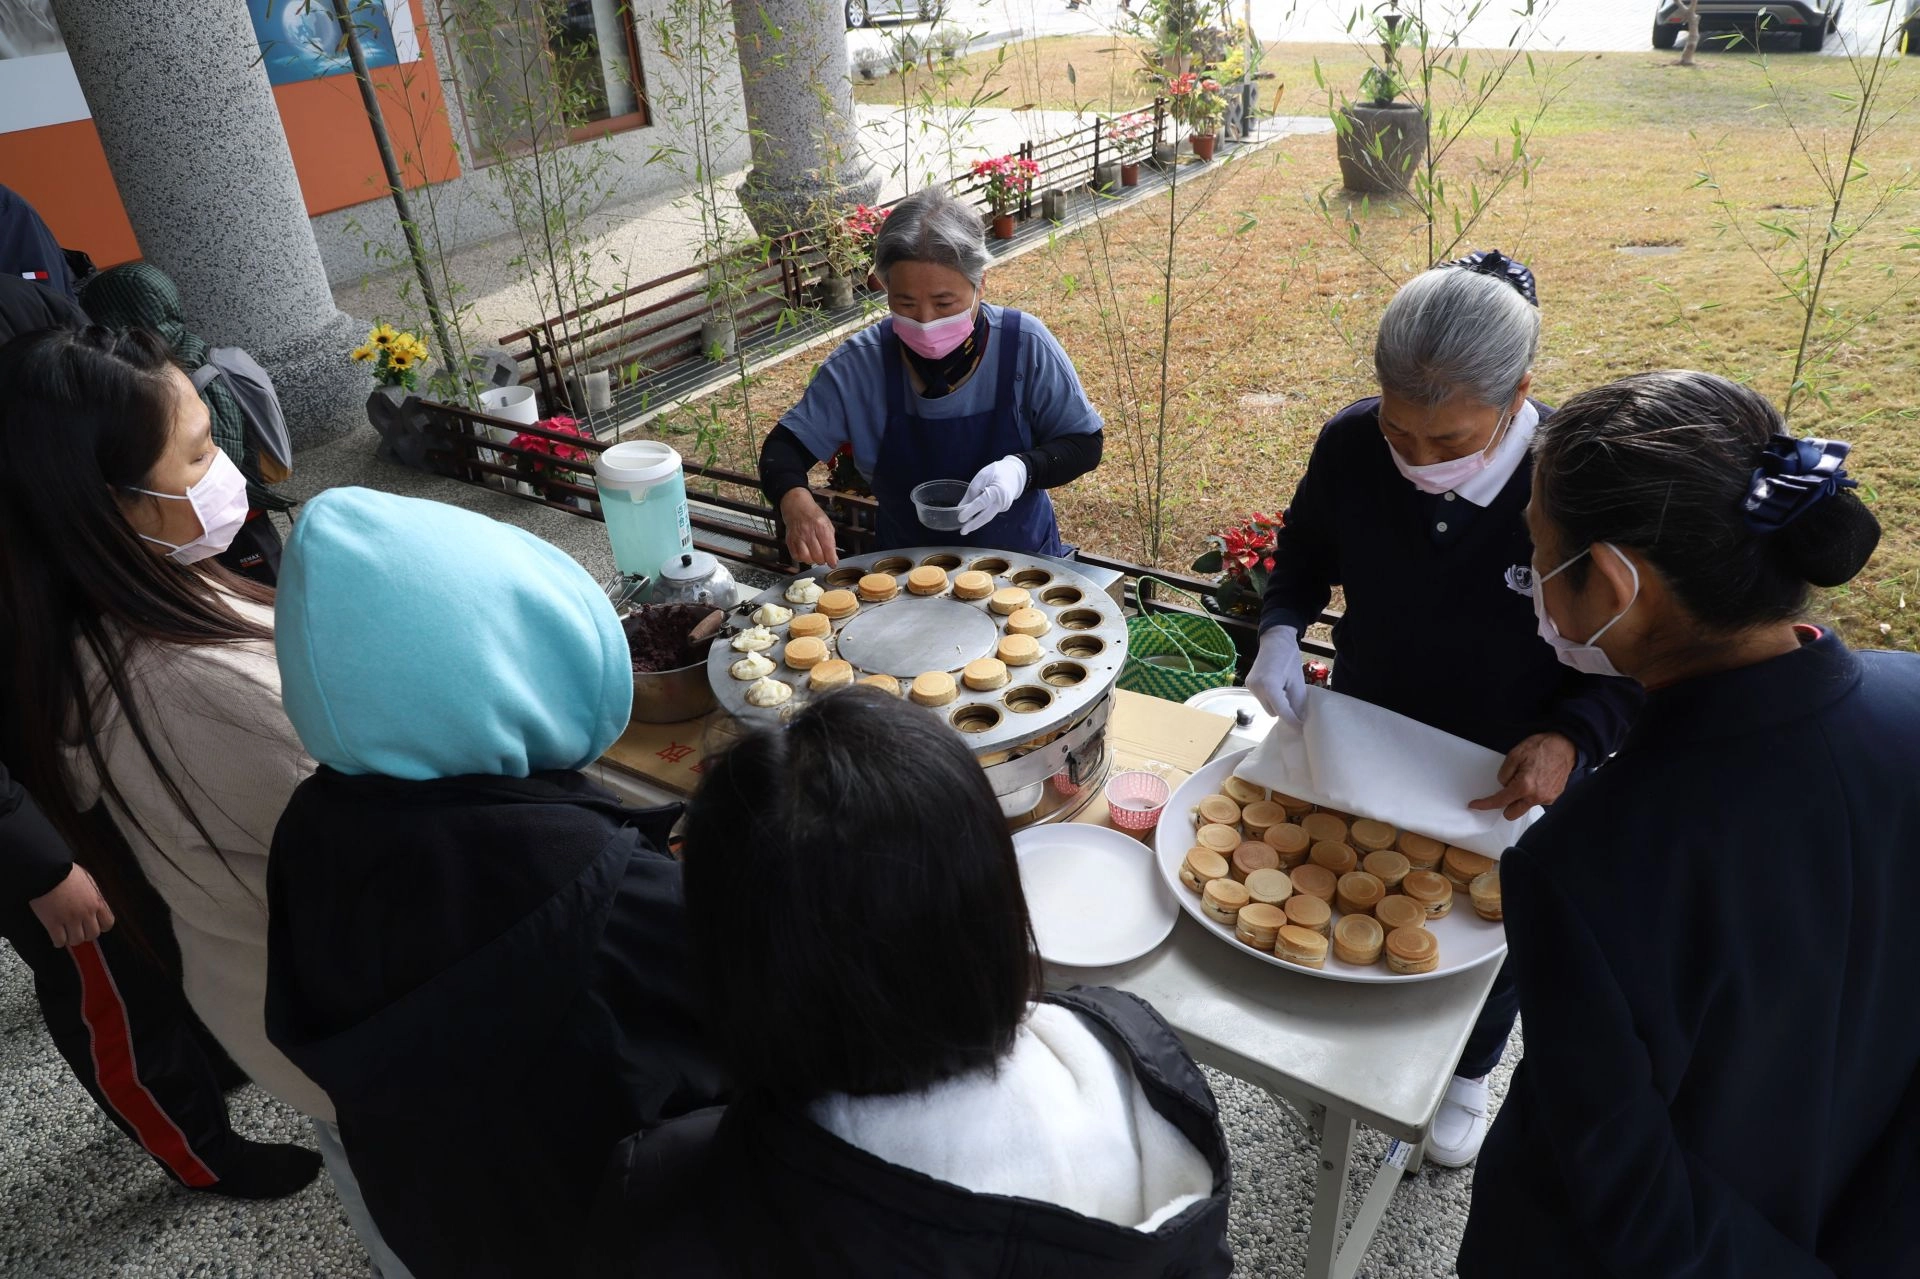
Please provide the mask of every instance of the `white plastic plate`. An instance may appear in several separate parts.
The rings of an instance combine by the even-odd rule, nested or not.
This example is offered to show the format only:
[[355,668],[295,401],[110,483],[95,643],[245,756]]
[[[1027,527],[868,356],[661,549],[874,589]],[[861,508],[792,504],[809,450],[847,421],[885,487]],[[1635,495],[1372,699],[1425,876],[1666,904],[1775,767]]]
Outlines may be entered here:
[[1077,967],[1102,967],[1127,962],[1151,951],[1170,934],[1179,913],[1157,871],[1154,849],[1114,829],[1079,823],[1057,823],[1032,827],[1014,835],[1024,892],[1041,956],[1048,962]]
[[1503,925],[1481,919],[1473,910],[1464,891],[1456,891],[1451,913],[1428,925],[1439,944],[1439,966],[1431,973],[1406,975],[1390,973],[1383,962],[1363,966],[1346,963],[1329,953],[1323,970],[1293,964],[1239,942],[1232,930],[1209,919],[1201,908],[1200,898],[1179,882],[1178,873],[1187,852],[1194,844],[1195,827],[1193,811],[1206,796],[1218,793],[1245,752],[1241,750],[1208,763],[1176,789],[1156,829],[1156,858],[1165,884],[1182,908],[1220,941],[1248,957],[1304,976],[1367,984],[1411,983],[1440,978],[1500,958],[1506,951]]

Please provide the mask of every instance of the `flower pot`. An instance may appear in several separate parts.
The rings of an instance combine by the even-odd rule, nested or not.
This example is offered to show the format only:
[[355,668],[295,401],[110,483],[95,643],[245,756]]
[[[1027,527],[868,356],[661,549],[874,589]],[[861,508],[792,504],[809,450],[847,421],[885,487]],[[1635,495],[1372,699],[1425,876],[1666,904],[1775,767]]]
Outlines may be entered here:
[[1245,120],[1243,101],[1237,92],[1230,92],[1226,100],[1226,108],[1219,127],[1219,135],[1230,141],[1243,140],[1247,133]]
[[1137,160],[1124,162],[1119,165],[1120,175],[1120,186],[1132,188],[1138,184],[1140,177],[1140,164]]
[[1014,237],[1016,222],[1013,214],[996,212],[993,216],[992,227],[994,238],[1002,240],[1009,240]]
[[1156,143],[1153,148],[1153,163],[1159,168],[1163,170],[1171,169],[1177,162],[1178,156],[1178,143]]
[[611,373],[604,370],[583,375],[569,374],[566,379],[568,396],[571,406],[576,413],[601,413],[610,411],[612,407]]
[[1190,138],[1190,142],[1194,155],[1203,162],[1210,161],[1214,158],[1217,141],[1216,135],[1195,133]]
[[1405,192],[1426,150],[1425,117],[1416,104],[1395,102],[1387,104],[1354,104],[1340,111],[1336,131],[1337,156],[1345,189],[1360,194],[1391,194]]
[[1095,166],[1094,188],[1098,193],[1109,194],[1118,189],[1123,179],[1122,174],[1123,166],[1117,163],[1105,162]]
[[837,274],[828,274],[823,281],[823,295],[826,307],[837,311],[851,309],[855,304],[855,286],[851,278]]
[[376,387],[367,400],[367,415],[380,440],[375,455],[414,468],[425,469],[428,440],[402,409],[411,393],[403,387]]
[[1042,214],[1048,220],[1055,223],[1063,223],[1067,215],[1067,198],[1065,190],[1051,189],[1042,194]]
[[701,352],[707,358],[717,362],[732,358],[736,352],[737,342],[737,329],[730,318],[716,317],[703,320],[700,331]]

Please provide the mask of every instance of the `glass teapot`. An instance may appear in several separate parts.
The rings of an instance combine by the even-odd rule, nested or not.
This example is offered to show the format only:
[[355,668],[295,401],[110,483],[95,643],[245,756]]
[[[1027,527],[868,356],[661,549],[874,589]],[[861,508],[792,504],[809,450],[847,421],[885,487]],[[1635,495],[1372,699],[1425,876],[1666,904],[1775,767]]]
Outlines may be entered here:
[[730,611],[738,599],[738,586],[731,574],[714,555],[696,550],[679,554],[662,565],[650,601],[656,604],[686,603],[707,604]]

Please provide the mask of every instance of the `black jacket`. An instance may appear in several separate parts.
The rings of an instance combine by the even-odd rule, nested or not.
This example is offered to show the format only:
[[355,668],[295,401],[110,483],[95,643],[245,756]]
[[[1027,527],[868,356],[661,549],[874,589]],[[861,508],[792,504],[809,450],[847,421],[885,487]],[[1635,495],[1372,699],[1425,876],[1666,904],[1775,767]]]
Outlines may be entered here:
[[1229,1275],[1233,1261],[1226,1237],[1230,1183],[1228,1152],[1213,1096],[1182,1044],[1150,1006],[1130,995],[1104,988],[1078,988],[1047,998],[1074,1011],[1129,1062],[1150,1101],[1208,1160],[1214,1176],[1212,1197],[1191,1205],[1152,1233],[1087,1218],[1055,1205],[970,1191],[884,1161],[842,1141],[794,1110],[755,1100],[703,1111],[628,1140],[615,1155],[595,1218],[590,1254],[580,1274],[596,1279],[618,1276],[833,1276],[838,1279],[969,1279],[976,1276],[1123,1279]]
[[67,845],[25,789],[10,777],[4,765],[0,763],[0,907],[14,907],[42,896],[63,882],[74,864]]
[[1540,636],[1525,575],[1533,550],[1523,514],[1531,492],[1531,459],[1523,462],[1488,508],[1424,493],[1398,473],[1378,424],[1378,400],[1375,396],[1352,404],[1326,423],[1284,519],[1263,601],[1261,627],[1284,623],[1303,632],[1327,605],[1334,584],[1344,589],[1345,612],[1332,633],[1337,655],[1331,683],[1337,691],[1381,706],[1504,754],[1531,734],[1551,730],[1569,737],[1590,767],[1619,746],[1642,695],[1633,681],[1580,674],[1562,664]]
[[472,776],[422,782],[348,776],[323,768],[297,789],[276,831],[269,866],[268,1036],[333,1099],[349,1160],[382,1236],[419,1279],[568,1274],[609,1152],[627,1134],[718,1100],[723,1084],[700,1034],[688,970],[680,865],[659,851],[678,808],[629,811],[572,772],[543,773],[525,780]]
[[1920,883],[1920,656],[1853,652],[1829,635],[1780,658],[1655,690],[1619,755],[1557,803],[1502,861],[1507,933],[1525,1028],[1525,1055],[1478,1161],[1458,1269],[1462,1278],[1893,1279],[1920,1273],[1920,1016],[1916,1016],[1910,947]]
[[0,274],[0,344],[20,334],[51,328],[84,328],[89,322],[88,316],[71,297],[51,287],[6,272]]

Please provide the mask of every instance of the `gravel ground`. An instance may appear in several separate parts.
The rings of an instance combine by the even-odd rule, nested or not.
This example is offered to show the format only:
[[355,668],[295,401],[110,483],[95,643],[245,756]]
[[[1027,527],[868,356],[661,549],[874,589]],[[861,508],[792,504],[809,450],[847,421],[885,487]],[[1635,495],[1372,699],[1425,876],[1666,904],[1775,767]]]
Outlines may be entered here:
[[[72,1077],[43,1030],[27,970],[8,949],[0,949],[0,1275],[37,1279],[356,1279],[367,1274],[367,1263],[324,1177],[291,1199],[265,1204],[238,1203],[177,1189],[104,1118]],[[1209,1071],[1233,1151],[1236,1185],[1230,1231],[1240,1275],[1299,1276],[1309,1225],[1317,1143],[1299,1118],[1258,1089]],[[1468,1203],[1471,1174],[1429,1167],[1402,1187],[1359,1275],[1376,1279],[1437,1279],[1449,1275]],[[290,1110],[250,1086],[228,1098],[236,1129],[250,1136],[312,1144],[307,1124]],[[1356,1143],[1357,1177],[1350,1212],[1388,1142],[1364,1130]],[[1518,1051],[1518,1039],[1495,1080],[1500,1093]]]

